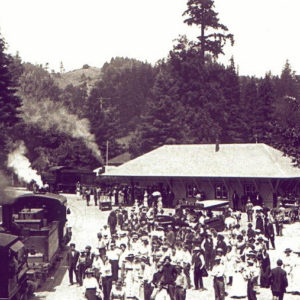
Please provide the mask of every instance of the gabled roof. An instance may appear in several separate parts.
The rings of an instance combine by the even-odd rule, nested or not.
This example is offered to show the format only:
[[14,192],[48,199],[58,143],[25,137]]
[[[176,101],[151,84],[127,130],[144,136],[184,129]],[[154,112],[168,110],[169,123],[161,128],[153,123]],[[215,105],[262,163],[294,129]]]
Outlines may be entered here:
[[239,177],[262,178],[300,178],[300,169],[293,166],[291,158],[283,156],[282,152],[271,147],[265,144],[221,144],[218,152],[215,151],[215,144],[179,145],[165,145],[130,161],[114,169],[103,174],[105,176],[144,177]]
[[125,152],[109,160],[108,163],[110,165],[120,165],[127,162],[131,159],[130,153],[129,152]]

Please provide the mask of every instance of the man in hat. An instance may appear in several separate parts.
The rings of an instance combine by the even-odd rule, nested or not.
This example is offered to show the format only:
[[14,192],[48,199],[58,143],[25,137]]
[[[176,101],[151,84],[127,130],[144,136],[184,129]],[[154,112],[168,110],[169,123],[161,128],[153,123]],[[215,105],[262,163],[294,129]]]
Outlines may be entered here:
[[205,235],[204,233],[204,239],[201,245],[202,249],[204,249],[204,253],[205,265],[207,270],[211,270],[213,265],[213,256],[214,247],[213,240],[210,233],[208,232],[207,231]]
[[175,267],[177,271],[177,276],[175,282],[175,296],[176,300],[185,300],[186,298],[186,291],[188,287],[188,285],[186,277],[184,273],[183,272],[183,268],[179,265],[178,265]]
[[252,202],[251,202],[250,198],[248,198],[245,209],[246,209],[247,216],[248,218],[248,222],[253,222],[253,207],[254,207]]
[[224,240],[224,236],[222,234],[218,234],[217,237],[217,241],[216,248],[218,248],[222,249],[223,253],[223,255],[227,253],[227,246]]
[[239,197],[236,191],[234,191],[232,197],[233,209],[234,211],[238,210],[238,207]]
[[255,238],[256,234],[255,230],[253,230],[253,226],[252,223],[248,223],[247,235],[248,239],[253,238]]
[[273,225],[269,220],[268,218],[265,218],[265,236],[268,241],[267,242],[267,248],[269,251],[269,242],[271,242],[272,247],[275,251],[275,234]]
[[194,275],[194,282],[195,288],[197,291],[200,287],[200,291],[204,289],[203,283],[203,279],[202,278],[204,274],[205,266],[205,262],[204,258],[203,253],[200,247],[195,247],[194,249],[194,253],[192,257],[192,268]]
[[168,292],[170,296],[171,300],[175,300],[175,281],[177,276],[177,272],[175,267],[171,264],[171,260],[169,256],[166,256],[164,259],[163,263],[162,274],[162,280],[163,284],[167,285],[168,289]]
[[90,247],[89,245],[85,247],[85,270],[89,268],[92,268],[94,258],[95,254],[91,252],[91,245]]
[[79,252],[75,249],[75,244],[73,243],[70,244],[70,249],[67,254],[67,262],[68,266],[69,276],[70,285],[73,285],[73,273],[74,273],[76,277],[76,268],[79,256]]
[[108,257],[106,255],[101,258],[100,259],[100,277],[104,298],[103,300],[109,300],[109,298],[112,286],[112,267]]
[[277,262],[277,267],[271,270],[270,280],[272,295],[273,293],[273,300],[283,300],[284,293],[286,292],[286,289],[288,285],[287,273],[281,268],[283,264],[282,260],[280,258]]
[[81,286],[82,286],[86,268],[85,265],[85,250],[81,250],[80,253],[80,255],[78,259],[77,268],[76,273],[77,271],[77,281],[80,287]]
[[110,249],[107,253],[107,256],[110,262],[112,271],[112,281],[116,281],[118,279],[119,261],[119,256],[120,254],[114,242],[111,242],[110,245]]
[[221,263],[222,259],[220,256],[216,256],[214,262],[215,260],[215,263],[212,269],[211,274],[213,278],[213,285],[215,293],[215,299],[218,300],[225,300],[225,284],[224,280],[225,272],[225,268],[223,264]]

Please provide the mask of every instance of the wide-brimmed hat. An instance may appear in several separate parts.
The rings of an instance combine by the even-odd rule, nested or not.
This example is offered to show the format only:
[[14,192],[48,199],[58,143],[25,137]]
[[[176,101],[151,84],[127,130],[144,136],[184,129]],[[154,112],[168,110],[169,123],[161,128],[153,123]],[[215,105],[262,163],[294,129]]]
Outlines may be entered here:
[[260,234],[257,238],[257,240],[264,240],[264,237],[261,235]]
[[289,253],[293,251],[289,248],[287,248],[283,251],[286,253],[288,253],[289,251]]

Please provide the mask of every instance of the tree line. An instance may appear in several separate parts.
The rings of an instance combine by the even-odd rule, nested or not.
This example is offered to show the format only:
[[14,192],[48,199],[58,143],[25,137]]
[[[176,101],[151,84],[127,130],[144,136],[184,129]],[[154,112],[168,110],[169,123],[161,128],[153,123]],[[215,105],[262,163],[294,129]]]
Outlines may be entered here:
[[[217,140],[222,143],[266,143],[293,157],[295,165],[300,163],[299,139],[300,135],[300,77],[296,75],[288,61],[284,65],[280,77],[267,72],[263,78],[244,76],[239,76],[233,57],[227,67],[217,62],[217,58],[222,52],[226,42],[234,43],[234,38],[225,25],[221,24],[214,9],[214,0],[189,0],[184,14],[187,25],[199,27],[199,36],[195,41],[188,40],[186,36],[180,36],[167,57],[153,65],[133,59],[117,57],[103,65],[101,78],[91,87],[84,76],[79,85],[69,85],[61,89],[57,83],[61,74],[48,71],[47,67],[24,63],[18,55],[13,57],[5,53],[5,40],[0,38],[0,141],[1,145],[0,162],[4,169],[7,154],[13,147],[16,140],[23,140],[28,150],[27,154],[34,168],[42,171],[53,165],[83,166],[92,168],[100,165],[80,138],[72,137],[67,133],[59,131],[56,126],[42,127],[29,120],[30,112],[49,102],[63,106],[70,113],[88,121],[90,125],[90,129],[101,152],[105,156],[107,140],[109,141],[110,158],[129,150],[133,158],[165,144],[215,143]],[[119,143],[119,139],[128,136],[132,137],[126,146]],[[56,111],[49,111],[41,118],[47,118]]]

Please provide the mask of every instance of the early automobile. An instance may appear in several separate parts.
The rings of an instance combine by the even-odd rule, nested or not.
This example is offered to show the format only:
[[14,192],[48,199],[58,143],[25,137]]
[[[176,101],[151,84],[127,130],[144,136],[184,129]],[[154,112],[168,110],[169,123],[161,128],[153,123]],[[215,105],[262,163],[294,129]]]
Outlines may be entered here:
[[224,222],[227,211],[229,208],[229,201],[225,200],[194,200],[196,201],[181,203],[180,205],[181,209],[186,209],[190,211],[196,218],[200,217],[201,213],[206,216],[204,224],[210,228],[213,228],[219,232],[225,230],[225,222]]
[[103,211],[104,210],[111,210],[112,208],[112,203],[111,198],[107,195],[102,195],[99,200],[99,209]]

